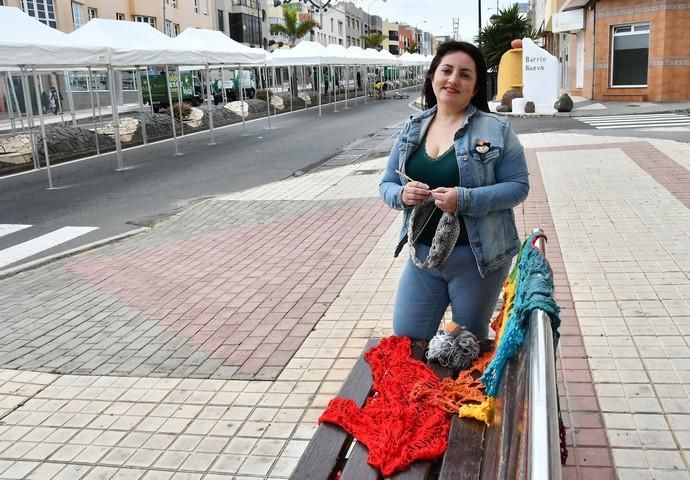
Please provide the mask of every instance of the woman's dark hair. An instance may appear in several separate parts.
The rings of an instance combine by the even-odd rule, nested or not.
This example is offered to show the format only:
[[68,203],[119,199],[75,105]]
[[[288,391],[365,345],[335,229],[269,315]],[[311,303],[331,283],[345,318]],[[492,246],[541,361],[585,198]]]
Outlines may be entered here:
[[432,84],[433,77],[443,58],[448,54],[460,51],[465,53],[473,59],[476,69],[476,94],[471,98],[471,102],[476,108],[485,112],[490,112],[486,95],[487,85],[487,71],[485,59],[479,49],[472,44],[466,42],[456,41],[447,41],[438,46],[437,52],[432,61],[428,71],[426,73],[422,91],[422,96],[425,102],[425,108],[431,108],[437,104],[437,99],[433,91]]

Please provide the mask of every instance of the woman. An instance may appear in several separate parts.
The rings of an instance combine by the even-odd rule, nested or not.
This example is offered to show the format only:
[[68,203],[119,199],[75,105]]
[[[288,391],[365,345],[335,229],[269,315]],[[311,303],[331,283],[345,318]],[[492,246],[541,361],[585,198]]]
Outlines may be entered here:
[[395,303],[393,322],[394,335],[429,340],[436,332],[450,302],[454,322],[467,328],[479,339],[487,339],[489,323],[499,292],[520,245],[512,208],[524,201],[529,191],[528,174],[524,150],[506,119],[490,113],[486,97],[486,65],[480,51],[470,43],[451,41],[440,45],[425,78],[422,94],[428,109],[412,117],[404,126],[392,150],[378,191],[387,206],[404,211],[401,238],[395,252],[396,257],[409,240],[411,256],[402,272]]

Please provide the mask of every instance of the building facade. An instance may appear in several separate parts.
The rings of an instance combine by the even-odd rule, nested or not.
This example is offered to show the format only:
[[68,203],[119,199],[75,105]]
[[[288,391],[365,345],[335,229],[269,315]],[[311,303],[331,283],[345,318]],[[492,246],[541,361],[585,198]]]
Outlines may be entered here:
[[416,43],[416,34],[415,29],[403,23],[398,25],[399,36],[399,40],[400,54],[404,53],[408,49],[414,44]]
[[557,0],[552,5],[553,11],[546,10],[543,15],[545,28],[544,45],[549,52],[558,57],[561,67],[561,87],[572,94],[605,101],[682,101],[690,99],[690,38],[683,33],[690,27],[690,2],[685,0]]
[[399,24],[396,22],[389,22],[385,19],[383,22],[383,33],[386,37],[383,43],[383,48],[391,53],[391,54],[398,55],[402,53],[400,46],[399,39],[400,39]]
[[147,23],[170,36],[175,36],[188,27],[212,28],[213,24],[211,9],[213,0],[164,0],[153,2],[148,0],[3,0],[5,6],[14,6],[19,8],[29,15],[54,28],[66,33],[70,33],[94,18],[135,21]]
[[267,49],[270,37],[270,26],[266,0],[215,0],[212,20],[213,28],[223,32],[234,40],[249,46]]

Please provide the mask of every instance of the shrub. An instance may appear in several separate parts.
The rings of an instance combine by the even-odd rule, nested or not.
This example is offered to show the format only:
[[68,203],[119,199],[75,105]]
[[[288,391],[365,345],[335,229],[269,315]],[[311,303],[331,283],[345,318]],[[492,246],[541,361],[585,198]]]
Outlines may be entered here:
[[180,119],[180,109],[183,121],[184,120],[188,119],[192,112],[192,106],[190,103],[184,102],[181,105],[179,102],[173,104],[172,109],[170,108],[166,109],[164,113],[170,115],[170,111],[174,111],[174,117]]

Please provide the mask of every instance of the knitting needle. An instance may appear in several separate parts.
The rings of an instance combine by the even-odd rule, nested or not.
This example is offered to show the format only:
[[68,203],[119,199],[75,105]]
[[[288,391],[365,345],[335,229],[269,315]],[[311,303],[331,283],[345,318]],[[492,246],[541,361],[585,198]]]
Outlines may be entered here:
[[399,170],[396,169],[395,172],[403,177],[410,182],[413,182],[414,180],[404,173]]

